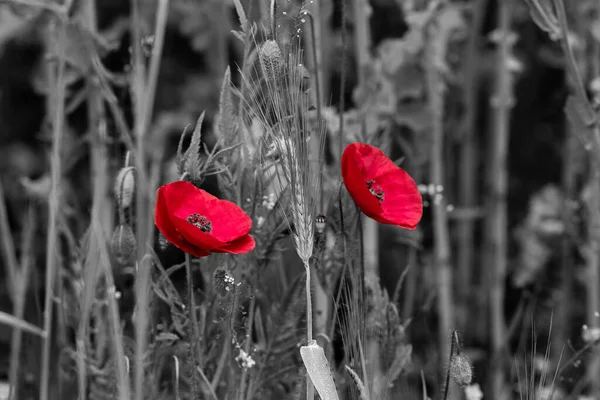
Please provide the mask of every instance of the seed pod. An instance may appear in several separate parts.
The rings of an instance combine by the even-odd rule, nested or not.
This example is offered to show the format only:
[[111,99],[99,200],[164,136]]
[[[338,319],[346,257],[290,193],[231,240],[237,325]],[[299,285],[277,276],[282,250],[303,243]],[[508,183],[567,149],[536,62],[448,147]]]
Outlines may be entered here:
[[121,224],[116,227],[111,238],[111,248],[117,262],[122,266],[129,266],[133,264],[136,258],[136,254],[137,248],[135,236],[131,227],[127,224]]
[[275,40],[268,40],[263,43],[259,50],[259,57],[264,77],[268,81],[278,81],[282,74],[284,63],[282,53],[279,46]]
[[449,368],[450,375],[454,382],[459,386],[464,387],[470,385],[472,381],[472,366],[469,360],[466,356],[459,354],[454,354],[451,359]]

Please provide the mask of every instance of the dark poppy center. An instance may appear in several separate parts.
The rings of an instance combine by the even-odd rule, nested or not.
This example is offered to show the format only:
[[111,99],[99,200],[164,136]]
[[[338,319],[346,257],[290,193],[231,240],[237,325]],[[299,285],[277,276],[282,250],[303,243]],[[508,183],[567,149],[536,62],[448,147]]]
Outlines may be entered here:
[[212,231],[212,222],[210,221],[204,216],[197,213],[193,213],[187,217],[187,222],[191,223],[192,224],[198,228],[203,232],[208,233]]
[[370,180],[365,182],[367,183],[366,184],[368,189],[371,194],[377,198],[377,199],[380,206],[383,202],[385,197],[385,194],[383,190],[375,181],[376,180]]

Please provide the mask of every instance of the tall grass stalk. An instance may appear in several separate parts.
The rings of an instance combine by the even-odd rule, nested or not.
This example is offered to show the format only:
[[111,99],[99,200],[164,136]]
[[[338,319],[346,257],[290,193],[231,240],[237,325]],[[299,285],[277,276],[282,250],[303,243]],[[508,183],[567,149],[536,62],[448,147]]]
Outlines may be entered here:
[[[13,310],[13,315],[18,319],[23,320],[25,307],[28,291],[30,272],[32,266],[34,262],[33,257],[33,241],[35,230],[35,222],[36,214],[34,205],[29,205],[28,210],[26,214],[21,244],[22,254],[21,252],[20,268],[16,274],[14,283]],[[11,352],[9,376],[9,384],[10,386],[9,399],[17,400],[17,394],[19,382],[20,356],[22,340],[22,330],[18,327],[14,327],[12,332],[11,343]],[[0,199],[3,198],[0,189]]]
[[[286,217],[292,232],[292,237],[297,254],[305,266],[307,309],[306,322],[308,343],[313,339],[310,259],[313,252],[314,230],[314,217],[318,199],[314,194],[318,189],[319,176],[314,176],[320,168],[311,168],[310,140],[313,135],[317,136],[319,143],[323,143],[323,134],[320,123],[312,130],[309,119],[310,97],[306,90],[305,76],[303,70],[303,52],[296,43],[282,50],[278,42],[271,39],[259,46],[258,55],[260,83],[263,87],[256,90],[249,100],[251,116],[258,119],[264,130],[264,141],[270,149],[266,157],[275,157],[278,161],[275,167],[279,184],[286,201],[282,202]],[[307,377],[307,399],[315,391]],[[283,192],[284,187],[289,190]]]
[[[464,56],[465,76],[464,80],[465,128],[461,138],[459,173],[459,201],[461,206],[467,208],[476,207],[478,188],[478,155],[476,129],[477,115],[479,108],[478,96],[479,90],[478,70],[480,57],[479,52],[479,42],[481,38],[481,30],[489,0],[481,0],[476,2],[473,9],[469,35]],[[475,228],[476,222],[475,217],[468,215],[458,221],[457,265],[459,274],[458,281],[459,294],[464,307],[468,304],[475,256],[474,246],[475,238]],[[459,321],[464,325],[468,321]],[[461,326],[462,330],[467,326]]]
[[53,131],[51,162],[51,185],[48,203],[48,221],[46,251],[46,268],[44,310],[44,321],[43,325],[44,335],[42,342],[41,367],[41,373],[39,391],[41,400],[48,400],[51,369],[50,361],[51,356],[54,286],[54,280],[57,268],[58,224],[62,174],[61,152],[63,140],[64,125],[65,89],[65,70],[66,14],[61,18],[57,18],[56,32],[57,48],[57,64],[55,69],[49,64],[47,72],[53,87],[52,100],[48,102],[53,108],[47,108],[47,115],[52,115]]
[[2,183],[0,181],[0,243],[2,256],[6,269],[8,284],[6,286],[9,296],[13,302],[16,301],[15,296],[14,289],[17,282],[18,270],[18,264],[15,247],[8,218],[8,214],[5,202],[5,196]]
[[191,261],[191,257],[187,252],[185,255],[185,264],[187,287],[187,302],[186,306],[189,318],[187,326],[189,353],[188,352],[190,366],[189,364],[191,379],[191,386],[193,398],[195,399],[199,398],[200,390],[200,386],[196,369],[198,365],[197,354],[197,344],[199,339],[198,324],[194,299],[193,283],[193,279]]
[[426,80],[427,92],[432,124],[432,141],[430,157],[431,166],[430,173],[430,183],[436,187],[436,192],[432,200],[434,245],[434,261],[436,273],[437,301],[437,308],[439,321],[438,330],[438,343],[440,347],[440,359],[450,352],[447,341],[447,337],[454,325],[454,315],[452,293],[452,273],[450,263],[450,244],[447,209],[447,202],[443,194],[445,182],[444,169],[444,119],[446,84],[438,66],[445,65],[449,35],[450,32],[441,31],[433,23],[429,28],[429,43],[426,49]]
[[508,179],[507,156],[510,125],[510,113],[514,102],[513,93],[513,79],[509,64],[516,39],[511,30],[513,8],[510,1],[498,3],[497,28],[497,45],[495,77],[495,94],[491,101],[491,106],[493,111],[492,122],[492,131],[493,135],[489,171],[490,191],[488,201],[488,243],[491,266],[490,295],[491,339],[493,356],[491,366],[491,392],[496,400],[506,398],[504,362],[502,355],[507,332],[504,319],[505,281],[507,270],[507,242],[508,238],[507,215],[507,206],[506,202]]

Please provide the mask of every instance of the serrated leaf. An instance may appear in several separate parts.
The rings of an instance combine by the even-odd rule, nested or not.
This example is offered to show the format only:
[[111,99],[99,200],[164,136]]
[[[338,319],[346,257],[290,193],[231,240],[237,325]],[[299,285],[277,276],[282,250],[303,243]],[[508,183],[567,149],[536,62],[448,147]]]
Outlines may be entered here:
[[183,142],[186,136],[189,125],[187,125],[184,129],[180,137],[176,154],[175,160],[176,166],[177,164],[178,173],[181,177],[182,173],[183,175],[184,163]]
[[192,135],[191,142],[188,148],[184,154],[184,158],[187,162],[190,156],[197,158],[199,156],[201,148],[201,129],[203,121],[205,114],[204,110],[198,120],[196,126]]
[[387,385],[392,385],[394,382],[410,363],[411,362],[412,346],[410,345],[404,345],[396,348],[394,360],[386,372],[385,381]]
[[221,89],[219,104],[219,112],[217,116],[216,126],[219,137],[219,139],[223,140],[226,147],[232,142],[236,129],[234,112],[231,91],[230,70],[228,66],[223,79],[223,83]]
[[247,29],[247,20],[244,9],[240,1],[241,0],[233,0],[240,23],[241,27],[243,33],[246,33]]

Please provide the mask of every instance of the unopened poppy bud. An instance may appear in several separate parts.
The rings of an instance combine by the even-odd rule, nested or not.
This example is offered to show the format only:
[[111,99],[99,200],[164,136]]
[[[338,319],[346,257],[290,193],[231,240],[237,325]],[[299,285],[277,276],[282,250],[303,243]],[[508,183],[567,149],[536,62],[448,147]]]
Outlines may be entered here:
[[135,167],[125,167],[120,170],[116,178],[115,183],[115,192],[119,206],[119,207],[126,208],[130,207],[132,203],[135,189]]
[[451,359],[449,370],[450,376],[457,385],[463,387],[470,385],[472,381],[472,366],[469,360],[466,356],[459,354],[454,354]]
[[127,224],[120,224],[114,230],[111,241],[111,248],[116,260],[120,265],[125,266],[131,265],[135,260],[137,247],[134,233],[131,227]]
[[276,41],[272,40],[268,40],[259,48],[259,57],[264,76],[269,81],[277,81],[281,76],[284,63],[282,53],[280,48]]
[[326,215],[320,214],[315,218],[315,226],[318,233],[323,233],[324,230],[326,225],[327,219]]

